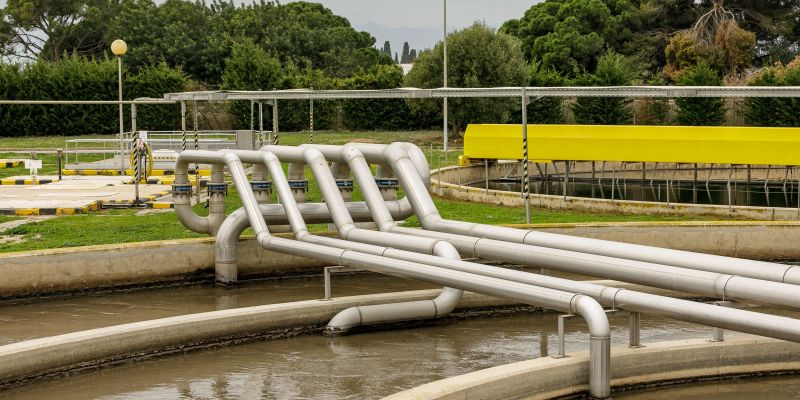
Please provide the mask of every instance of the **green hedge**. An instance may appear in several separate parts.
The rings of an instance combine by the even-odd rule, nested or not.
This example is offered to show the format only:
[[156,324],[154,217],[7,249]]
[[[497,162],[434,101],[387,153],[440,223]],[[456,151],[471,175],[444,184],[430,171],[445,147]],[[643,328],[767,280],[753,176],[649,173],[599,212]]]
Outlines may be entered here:
[[[748,98],[745,103],[745,112],[747,124],[754,126],[800,127],[800,99],[794,98]],[[790,65],[789,67],[766,68],[747,83],[752,86],[800,86],[800,65],[794,66]]]
[[[117,68],[115,60],[93,61],[78,57],[67,57],[56,63],[41,62],[22,66],[6,64],[0,65],[0,98],[14,100],[117,100]],[[0,136],[7,137],[19,136],[109,134],[118,132],[118,105],[7,105],[0,107]],[[141,69],[136,75],[124,74],[123,95],[126,100],[141,97],[162,97],[163,93],[181,91],[186,85],[187,79],[183,73],[162,65]],[[152,130],[179,129],[179,106],[152,106],[139,106],[137,116],[138,128]],[[130,111],[126,106],[126,120]]]

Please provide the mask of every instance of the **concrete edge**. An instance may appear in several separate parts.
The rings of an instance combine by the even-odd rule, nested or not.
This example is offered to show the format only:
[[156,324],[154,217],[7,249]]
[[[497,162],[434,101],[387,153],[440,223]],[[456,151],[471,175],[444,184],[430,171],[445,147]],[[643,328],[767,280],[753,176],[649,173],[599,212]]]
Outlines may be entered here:
[[[800,370],[800,344],[748,335],[729,338],[722,342],[710,342],[704,339],[685,340],[654,343],[636,349],[613,347],[611,353],[611,387],[617,392],[669,382],[684,382],[715,377],[794,372]],[[546,357],[494,367],[425,384],[384,398],[384,400],[424,400],[521,399],[549,399],[564,396],[583,394],[588,391],[589,352],[580,352],[561,359]]]
[[[103,365],[233,342],[237,343],[258,338],[281,338],[319,331],[336,313],[349,307],[396,302],[428,300],[439,294],[439,289],[425,290],[346,297],[329,300],[311,300],[199,313],[131,323],[70,333],[9,344],[0,347],[0,387],[14,386],[31,380],[65,372],[99,367]],[[466,293],[459,305],[460,309],[514,305],[512,302],[472,293]]]

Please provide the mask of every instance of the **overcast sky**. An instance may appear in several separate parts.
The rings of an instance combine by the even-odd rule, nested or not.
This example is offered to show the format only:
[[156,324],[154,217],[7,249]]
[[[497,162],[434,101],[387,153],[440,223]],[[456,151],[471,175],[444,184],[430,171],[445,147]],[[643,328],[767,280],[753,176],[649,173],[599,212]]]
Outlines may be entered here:
[[[347,17],[356,28],[370,32],[377,40],[377,45],[381,47],[385,40],[391,41],[393,51],[401,50],[403,41],[409,41],[412,48],[430,48],[443,36],[443,0],[310,0],[323,4],[337,14]],[[449,30],[467,27],[476,21],[482,21],[491,26],[498,27],[508,19],[520,18],[528,8],[541,0],[449,0],[447,13]],[[250,1],[242,0],[242,3]]]
[[[380,48],[385,40],[391,40],[393,50],[401,50],[403,41],[409,41],[412,48],[422,49],[431,47],[442,37],[443,15],[443,0],[307,0],[323,4],[337,14],[348,18],[357,29],[369,32],[377,38],[377,44]],[[448,24],[451,30],[467,27],[476,21],[485,21],[489,26],[499,27],[505,20],[521,17],[527,8],[542,0],[449,0],[448,5]],[[234,0],[236,4],[251,3],[253,0]],[[0,6],[5,6],[7,0],[0,0]],[[165,0],[154,0],[159,4]],[[282,4],[293,0],[283,0]]]

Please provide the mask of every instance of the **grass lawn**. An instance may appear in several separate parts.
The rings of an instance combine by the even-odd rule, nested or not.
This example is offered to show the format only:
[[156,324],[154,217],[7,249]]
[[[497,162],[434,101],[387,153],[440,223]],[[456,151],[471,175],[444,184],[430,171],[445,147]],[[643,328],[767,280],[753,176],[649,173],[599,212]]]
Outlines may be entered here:
[[[204,236],[189,231],[178,221],[173,212],[161,212],[143,213],[139,210],[113,209],[83,215],[61,216],[41,221],[33,222],[0,232],[0,236],[13,236],[13,240],[0,245],[0,252],[7,252],[144,241],[200,237]],[[314,132],[314,143],[325,144],[342,144],[350,142],[377,143],[388,143],[396,141],[405,141],[417,144],[428,156],[433,168],[454,164],[461,152],[453,148],[446,156],[441,149],[441,133],[437,131],[417,132]],[[441,199],[434,199],[443,217],[478,223],[495,224],[524,223],[524,209],[520,207],[506,207]],[[596,214],[577,211],[536,209],[532,208],[532,223],[609,222],[708,220],[716,218],[678,215],[656,216],[615,214]],[[66,137],[37,137],[33,138],[5,138],[0,141],[0,148],[49,148],[62,147]],[[311,141],[309,132],[281,133],[281,144],[295,145]],[[307,167],[305,174],[310,181],[308,196],[308,202],[321,202],[321,196],[310,171]],[[40,174],[51,174],[55,172],[55,155],[41,155],[45,166]],[[227,213],[231,212],[240,206],[240,202],[232,186],[227,201]],[[24,168],[0,169],[0,177],[28,174]],[[404,226],[418,226],[417,218],[413,217],[404,222]],[[18,155],[0,153],[0,158],[25,158]],[[357,184],[353,196],[354,201],[362,200]],[[195,206],[196,212],[202,216],[208,211],[202,206]],[[324,230],[326,225],[311,225],[310,230]],[[0,223],[18,218],[0,216]]]

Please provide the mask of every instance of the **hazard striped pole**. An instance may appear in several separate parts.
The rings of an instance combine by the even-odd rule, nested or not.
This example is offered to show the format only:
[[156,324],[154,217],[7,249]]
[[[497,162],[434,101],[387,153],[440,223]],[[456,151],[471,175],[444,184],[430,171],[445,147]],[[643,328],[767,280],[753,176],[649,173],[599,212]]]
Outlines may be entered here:
[[182,151],[185,151],[187,148],[187,140],[186,117],[186,104],[185,102],[181,102],[181,119],[182,141]]
[[[309,122],[310,134],[310,143],[313,144],[314,124],[314,101],[313,97],[309,100],[310,102]],[[313,87],[310,87],[311,91],[313,91]]]
[[259,148],[263,147],[264,146],[263,125],[263,102],[259,102],[258,104],[259,118]]
[[272,145],[279,145],[279,136],[278,113],[278,100],[276,97],[273,101],[273,132]]
[[[198,105],[196,99],[193,103],[193,118],[194,140],[194,147],[196,151],[199,150],[198,122],[199,114]],[[200,202],[200,165],[195,163],[195,184],[197,185],[196,192],[196,201],[198,205]]]
[[527,113],[528,99],[526,87],[522,87],[522,134],[523,156],[523,174],[524,178],[523,189],[525,203],[526,221],[527,224],[531,224],[529,188],[529,175],[528,166],[529,162],[528,157],[528,150]]

